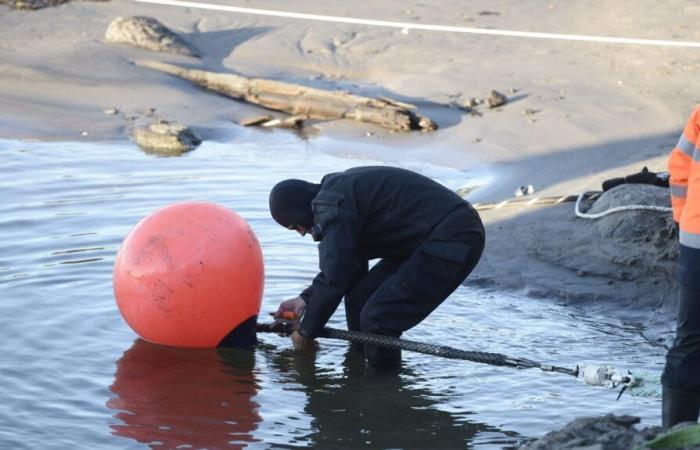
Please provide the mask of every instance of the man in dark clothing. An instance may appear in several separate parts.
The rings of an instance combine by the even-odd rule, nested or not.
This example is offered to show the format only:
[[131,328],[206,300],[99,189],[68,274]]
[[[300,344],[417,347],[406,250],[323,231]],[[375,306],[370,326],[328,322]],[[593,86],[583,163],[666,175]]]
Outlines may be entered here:
[[[291,339],[298,350],[311,346],[344,297],[348,329],[397,337],[423,320],[459,286],[477,264],[484,246],[484,229],[477,212],[459,196],[431,179],[410,171],[391,167],[362,167],[326,175],[318,185],[299,180],[285,180],[275,185],[270,195],[270,208],[273,218],[281,225],[302,235],[311,233],[315,241],[319,241],[319,272],[312,284],[297,297],[283,302],[274,316],[281,317],[284,312],[291,311],[302,317]],[[375,365],[397,365],[400,361],[400,351],[367,345],[365,349],[366,360]],[[369,270],[368,261],[379,258],[379,262]]]

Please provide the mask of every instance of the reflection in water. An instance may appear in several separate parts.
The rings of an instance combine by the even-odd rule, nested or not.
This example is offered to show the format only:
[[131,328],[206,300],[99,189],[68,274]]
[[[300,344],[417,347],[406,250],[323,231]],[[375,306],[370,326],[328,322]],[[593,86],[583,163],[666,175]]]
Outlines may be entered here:
[[[463,417],[471,413],[467,412],[456,415],[437,409],[438,402],[431,399],[431,391],[414,387],[415,377],[406,367],[399,372],[378,372],[367,366],[360,352],[349,348],[342,363],[342,373],[316,366],[315,354],[279,353],[272,357],[273,366],[293,378],[287,381],[301,384],[308,399],[303,411],[312,417],[312,431],[304,440],[315,449],[366,448],[422,449],[431,448],[467,448],[477,434],[485,431],[495,432],[504,438],[503,443],[515,441],[505,436],[516,436],[481,424],[468,421]],[[510,448],[507,444],[500,448]]]
[[124,424],[111,425],[114,434],[159,448],[172,448],[189,445],[195,448],[244,448],[256,440],[252,435],[262,420],[257,411],[260,405],[253,399],[257,393],[257,381],[252,371],[255,361],[253,352],[227,349],[188,349],[169,347],[154,344],[138,339],[118,362],[114,382],[109,388],[116,396],[107,402],[108,407],[118,411],[114,416]]

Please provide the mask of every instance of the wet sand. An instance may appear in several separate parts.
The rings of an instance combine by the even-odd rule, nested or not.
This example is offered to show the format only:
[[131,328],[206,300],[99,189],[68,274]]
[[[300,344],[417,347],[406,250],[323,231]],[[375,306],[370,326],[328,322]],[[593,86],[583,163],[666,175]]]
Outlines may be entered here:
[[[511,197],[517,186],[532,184],[539,195],[564,195],[599,189],[602,180],[638,171],[645,164],[653,170],[665,170],[666,156],[675,143],[686,118],[698,99],[697,50],[687,49],[525,39],[393,29],[225,13],[118,1],[76,2],[32,12],[12,11],[0,5],[0,137],[13,139],[87,141],[128,139],[130,127],[159,117],[189,123],[203,139],[217,140],[238,131],[232,122],[262,113],[261,109],[206,92],[170,76],[134,66],[131,60],[150,59],[349,91],[364,95],[385,95],[414,104],[441,126],[437,132],[397,134],[359,123],[336,121],[315,124],[321,136],[356,141],[362,145],[345,151],[354,156],[370,155],[373,142],[392,149],[376,156],[384,160],[417,159],[467,170],[486,170],[495,181],[470,195],[471,201],[497,201]],[[574,218],[572,204],[553,207],[513,208],[484,213],[488,236],[486,253],[472,279],[485,287],[524,289],[531,294],[611,308],[617,314],[653,326],[655,335],[672,330],[676,285],[672,275],[674,262],[658,261],[650,251],[640,251],[637,265],[629,267],[606,255],[620,253],[619,243],[600,239],[591,222]],[[699,41],[700,7],[688,1],[652,2],[587,0],[574,3],[561,1],[475,2],[406,3],[358,1],[351,4],[334,0],[325,2],[294,2],[293,9],[300,12],[424,23],[543,32]],[[203,51],[202,60],[106,43],[103,32],[115,17],[133,15],[154,16]],[[448,105],[487,96],[493,88],[509,96],[509,103],[497,109],[480,108],[482,116],[473,116]],[[234,2],[237,6],[289,10],[293,5],[279,1]],[[107,116],[103,110],[119,106],[121,113]]]

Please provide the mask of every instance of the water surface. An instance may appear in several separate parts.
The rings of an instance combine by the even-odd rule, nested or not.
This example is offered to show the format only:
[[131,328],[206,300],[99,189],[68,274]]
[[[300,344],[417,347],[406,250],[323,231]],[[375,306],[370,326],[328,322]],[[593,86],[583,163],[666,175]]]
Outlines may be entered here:
[[[578,416],[623,413],[639,414],[649,425],[658,423],[659,401],[624,396],[617,402],[613,391],[588,387],[564,375],[500,368],[406,353],[403,371],[393,377],[370,372],[343,342],[323,341],[316,355],[296,355],[285,338],[267,335],[255,352],[223,350],[186,350],[157,346],[139,340],[120,317],[112,295],[110,271],[121,240],[136,222],[159,207],[178,201],[203,200],[220,203],[237,211],[252,225],[263,247],[267,274],[263,312],[275,310],[279,301],[297,295],[316,273],[317,257],[314,242],[278,227],[269,217],[266,194],[277,181],[291,177],[317,181],[325,173],[381,161],[331,155],[321,144],[305,142],[285,134],[244,134],[225,143],[207,142],[195,151],[174,159],[145,154],[129,142],[89,144],[0,141],[0,347],[0,448],[407,448],[513,448]],[[546,301],[463,286],[427,320],[406,334],[407,338],[477,350],[499,352],[571,367],[581,362],[605,363],[634,369],[661,370],[665,350],[642,339],[643,329]],[[403,166],[417,170],[452,188],[480,182],[478,174],[408,162]],[[340,310],[330,324],[339,327],[345,323]],[[335,142],[334,149],[353,145]]]

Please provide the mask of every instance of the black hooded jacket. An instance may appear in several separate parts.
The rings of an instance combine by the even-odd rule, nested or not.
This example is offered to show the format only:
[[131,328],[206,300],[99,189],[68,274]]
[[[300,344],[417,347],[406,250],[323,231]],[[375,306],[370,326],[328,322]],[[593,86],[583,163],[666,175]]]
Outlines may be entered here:
[[455,193],[429,178],[407,170],[389,167],[358,167],[343,172],[327,174],[322,180],[319,193],[312,201],[315,240],[321,239],[319,245],[319,273],[313,281],[312,285],[300,294],[306,303],[305,313],[301,322],[300,333],[309,338],[317,336],[338,306],[342,298],[367,271],[368,261],[375,258],[406,259],[425,239],[439,222],[449,213],[466,202]]

